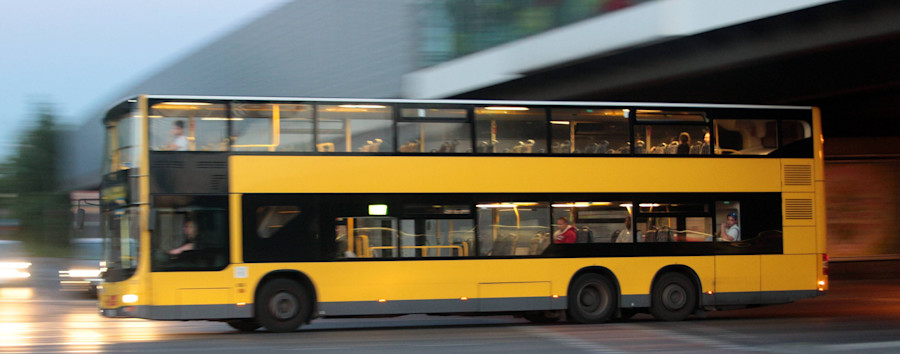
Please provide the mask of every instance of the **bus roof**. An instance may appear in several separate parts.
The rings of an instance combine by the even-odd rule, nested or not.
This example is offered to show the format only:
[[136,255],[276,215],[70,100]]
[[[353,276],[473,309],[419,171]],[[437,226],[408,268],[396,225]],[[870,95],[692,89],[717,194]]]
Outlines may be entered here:
[[[811,110],[812,106],[764,105],[740,104],[677,103],[652,102],[620,102],[598,101],[540,101],[518,100],[486,100],[464,99],[400,99],[378,98],[326,98],[304,97],[276,97],[254,96],[222,96],[166,95],[144,95],[149,99],[178,100],[228,100],[277,101],[290,102],[299,101],[322,102],[338,102],[342,103],[351,102],[386,103],[417,104],[505,104],[555,106],[609,106],[626,108],[637,106],[646,107],[685,108],[763,109]],[[138,97],[132,97],[127,100],[133,100]]]

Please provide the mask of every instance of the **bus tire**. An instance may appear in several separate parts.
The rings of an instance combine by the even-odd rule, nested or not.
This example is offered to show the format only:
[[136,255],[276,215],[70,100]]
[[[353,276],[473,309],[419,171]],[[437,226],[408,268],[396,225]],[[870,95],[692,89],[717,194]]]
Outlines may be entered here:
[[612,283],[607,277],[593,273],[587,273],[576,278],[572,284],[568,296],[568,305],[567,316],[570,321],[577,323],[602,323],[608,321],[614,314],[617,307],[617,295],[614,287]]
[[290,332],[296,330],[309,317],[310,307],[309,297],[303,287],[296,282],[288,279],[278,278],[264,284],[259,292],[259,297],[255,307],[258,323],[272,332]]
[[694,285],[688,277],[680,273],[666,273],[657,280],[654,284],[651,299],[650,313],[658,320],[667,321],[679,321],[683,320],[693,313],[697,305],[698,295]]
[[237,330],[244,332],[252,332],[256,330],[262,326],[254,320],[250,319],[242,319],[240,320],[235,320],[227,321],[228,325]]

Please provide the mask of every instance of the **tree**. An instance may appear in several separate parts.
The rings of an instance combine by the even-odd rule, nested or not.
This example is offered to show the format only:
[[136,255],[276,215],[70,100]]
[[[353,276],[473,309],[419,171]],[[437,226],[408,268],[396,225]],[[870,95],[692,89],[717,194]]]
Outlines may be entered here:
[[56,125],[52,107],[48,104],[38,104],[36,111],[36,125],[27,129],[20,139],[14,154],[5,166],[1,189],[17,195],[17,197],[9,201],[12,215],[19,220],[19,239],[23,241],[36,253],[40,255],[55,256],[60,255],[68,249],[69,202],[67,195],[59,190],[58,173],[60,154],[60,132]]

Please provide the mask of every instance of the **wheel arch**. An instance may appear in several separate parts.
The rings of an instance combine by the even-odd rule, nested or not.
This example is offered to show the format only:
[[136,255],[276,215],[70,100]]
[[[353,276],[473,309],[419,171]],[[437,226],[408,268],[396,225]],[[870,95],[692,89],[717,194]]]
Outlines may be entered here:
[[275,279],[285,279],[294,281],[301,285],[306,290],[310,297],[311,309],[308,318],[304,319],[304,323],[309,323],[313,318],[317,317],[318,311],[317,304],[318,304],[316,288],[309,276],[302,272],[297,270],[282,269],[272,271],[263,276],[257,284],[254,293],[253,299],[255,304],[258,301],[260,290],[267,283]]

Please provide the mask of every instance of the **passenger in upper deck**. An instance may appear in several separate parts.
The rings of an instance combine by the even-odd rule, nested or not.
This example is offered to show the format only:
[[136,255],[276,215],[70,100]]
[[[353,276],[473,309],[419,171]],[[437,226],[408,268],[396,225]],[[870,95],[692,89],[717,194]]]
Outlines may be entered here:
[[677,148],[677,154],[682,155],[686,155],[690,153],[691,143],[691,138],[689,133],[685,132],[681,132],[679,136],[679,144]]
[[701,147],[700,154],[705,155],[709,155],[710,153],[710,133],[709,131],[705,131],[703,141],[704,141],[702,146]]
[[187,137],[185,136],[184,121],[182,120],[176,120],[173,125],[172,132],[173,138],[171,143],[166,146],[164,150],[179,151],[187,151],[189,144]]

